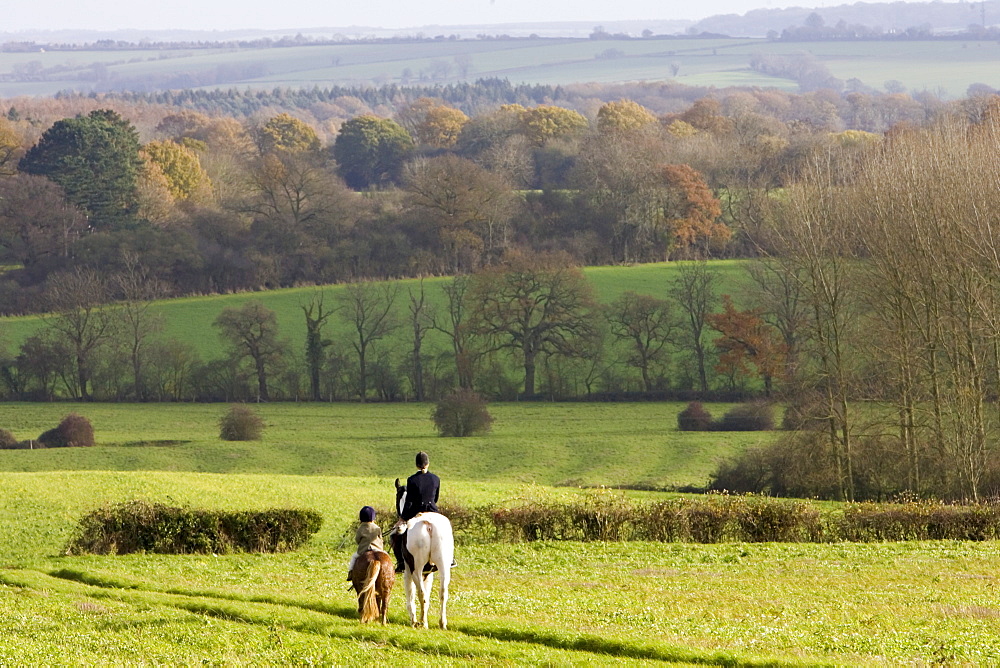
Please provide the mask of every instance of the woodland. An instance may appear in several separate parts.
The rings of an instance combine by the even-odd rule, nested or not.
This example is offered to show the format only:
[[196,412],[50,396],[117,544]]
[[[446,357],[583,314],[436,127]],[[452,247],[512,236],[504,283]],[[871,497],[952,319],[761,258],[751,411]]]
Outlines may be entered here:
[[[319,99],[317,91],[256,93],[254,109],[241,114],[183,108],[182,100],[228,100],[237,109],[251,94],[178,93],[172,103],[128,96],[8,100],[0,128],[0,249],[4,265],[0,302],[6,315],[43,313],[37,332],[7,349],[1,366],[4,397],[15,399],[152,400],[434,400],[458,385],[497,398],[714,398],[752,395],[789,404],[784,422],[798,431],[771,449],[751,450],[728,470],[726,487],[851,499],[908,489],[976,499],[995,477],[996,399],[1000,385],[1000,253],[997,235],[1000,101],[988,93],[946,103],[929,94],[818,91],[796,95],[769,90],[685,91],[669,86],[581,86],[559,94],[576,108],[530,98],[527,90],[492,82],[475,89],[474,103],[456,104],[455,89],[344,93],[306,107],[290,100]],[[225,343],[223,356],[202,361],[184,342],[166,339],[150,305],[167,297],[243,292],[344,282],[338,297],[301,305],[307,339],[290,343],[279,334],[274,313],[257,301],[220,309],[211,332]],[[628,292],[601,304],[579,267],[684,260],[657,294]],[[738,291],[723,295],[711,259],[742,258],[747,271]],[[436,296],[384,280],[440,276]],[[350,338],[333,342],[323,330],[332,319],[348,324]],[[803,455],[819,448],[829,453],[805,475]],[[479,106],[498,91],[518,98]],[[433,330],[441,349],[422,347]]]

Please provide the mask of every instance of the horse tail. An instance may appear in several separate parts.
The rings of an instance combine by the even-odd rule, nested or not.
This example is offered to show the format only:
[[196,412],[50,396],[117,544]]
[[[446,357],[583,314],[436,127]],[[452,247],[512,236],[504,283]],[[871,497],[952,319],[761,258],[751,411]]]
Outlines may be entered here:
[[375,587],[381,567],[381,562],[377,559],[369,563],[365,579],[361,588],[358,593],[360,601],[361,615],[361,622],[366,623],[378,619],[379,615],[379,608],[375,591]]

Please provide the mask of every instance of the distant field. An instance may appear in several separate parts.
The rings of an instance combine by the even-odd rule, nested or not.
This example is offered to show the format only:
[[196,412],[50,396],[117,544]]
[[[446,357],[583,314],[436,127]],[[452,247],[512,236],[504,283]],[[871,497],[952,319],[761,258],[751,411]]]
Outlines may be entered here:
[[[289,338],[294,350],[301,350],[304,344],[305,324],[300,304],[307,303],[316,288],[293,288],[256,293],[182,298],[163,301],[155,307],[165,318],[166,327],[164,335],[189,344],[206,360],[221,356],[223,351],[217,329],[211,325],[223,307],[240,307],[247,300],[258,300],[276,312],[282,335]],[[620,267],[590,267],[584,271],[594,287],[599,300],[608,303],[627,290],[664,298],[670,280],[681,263],[672,262]],[[719,275],[719,292],[739,295],[745,276],[742,261],[713,261],[709,267]],[[13,318],[0,318],[0,339],[15,347],[40,326],[38,317]],[[424,281],[429,303],[443,304],[441,288],[449,279],[435,278]],[[336,340],[345,341],[349,333],[349,323],[334,316],[326,333]],[[411,279],[399,281],[400,290],[396,311],[401,315],[406,313],[407,289],[418,290],[419,282]],[[430,332],[427,341],[428,349],[444,349],[447,345],[439,332]],[[343,289],[342,285],[322,287],[328,304],[335,304],[336,297]],[[407,334],[401,329],[397,335],[402,346]]]
[[[435,469],[447,480],[536,485],[703,486],[720,459],[775,437],[775,432],[678,432],[676,417],[683,403],[541,403],[492,403],[489,408],[496,421],[490,435],[464,438],[438,438],[430,418],[432,404],[273,403],[254,406],[268,425],[261,442],[228,442],[218,439],[218,420],[229,407],[223,404],[132,404],[0,403],[0,427],[11,431],[20,440],[35,438],[71,411],[87,416],[93,424],[98,445],[93,448],[64,448],[44,450],[0,450],[0,471],[145,471],[374,477],[385,481],[386,493],[391,493],[391,479],[408,473],[415,453],[421,449],[431,453]],[[726,406],[708,405],[721,416]]]
[[912,91],[927,90],[954,98],[962,97],[972,82],[1000,86],[995,64],[1000,53],[997,42],[943,41],[773,43],[762,39],[707,39],[665,38],[619,41],[563,39],[539,39],[364,43],[260,49],[201,49],[0,53],[0,96],[49,95],[68,90],[87,92],[122,87],[139,90],[162,88],[255,88],[447,83],[486,77],[501,77],[514,83],[559,84],[586,82],[670,81],[699,86],[755,86],[797,90],[796,82],[755,73],[748,64],[755,53],[786,55],[810,52],[842,81],[854,78],[871,87],[882,88],[887,80],[897,80]]

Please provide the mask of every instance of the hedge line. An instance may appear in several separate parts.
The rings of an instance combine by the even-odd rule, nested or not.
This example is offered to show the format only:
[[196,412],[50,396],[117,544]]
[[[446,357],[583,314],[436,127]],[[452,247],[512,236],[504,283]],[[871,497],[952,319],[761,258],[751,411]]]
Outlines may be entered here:
[[306,542],[322,525],[322,517],[317,511],[300,509],[273,509],[257,511],[214,511],[175,507],[137,500],[97,508],[80,519],[75,535],[67,545],[66,553],[71,555],[88,554],[163,553],[167,554],[253,552],[278,552],[294,550]]
[[618,495],[598,493],[580,500],[562,503],[537,503],[501,508],[482,507],[474,509],[441,508],[452,520],[458,535],[474,539],[509,541],[538,540],[622,541],[652,541],[706,543],[733,542],[866,542],[920,540],[1000,540],[1000,504],[952,505],[932,501],[891,504],[862,503],[846,505],[842,510],[822,512],[811,502],[755,496],[708,495],[702,498],[680,498],[651,502],[633,501]]

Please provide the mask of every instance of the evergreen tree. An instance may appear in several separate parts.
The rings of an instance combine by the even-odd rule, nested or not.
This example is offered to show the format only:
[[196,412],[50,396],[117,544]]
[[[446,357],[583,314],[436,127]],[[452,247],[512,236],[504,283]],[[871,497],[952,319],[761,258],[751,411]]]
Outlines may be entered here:
[[57,121],[24,156],[19,163],[19,170],[31,174],[45,176],[62,187],[70,200],[88,215],[90,226],[99,229],[118,228],[133,219],[137,206],[137,178],[142,162],[139,155],[140,146],[136,129],[112,110],[96,110],[87,115]]

